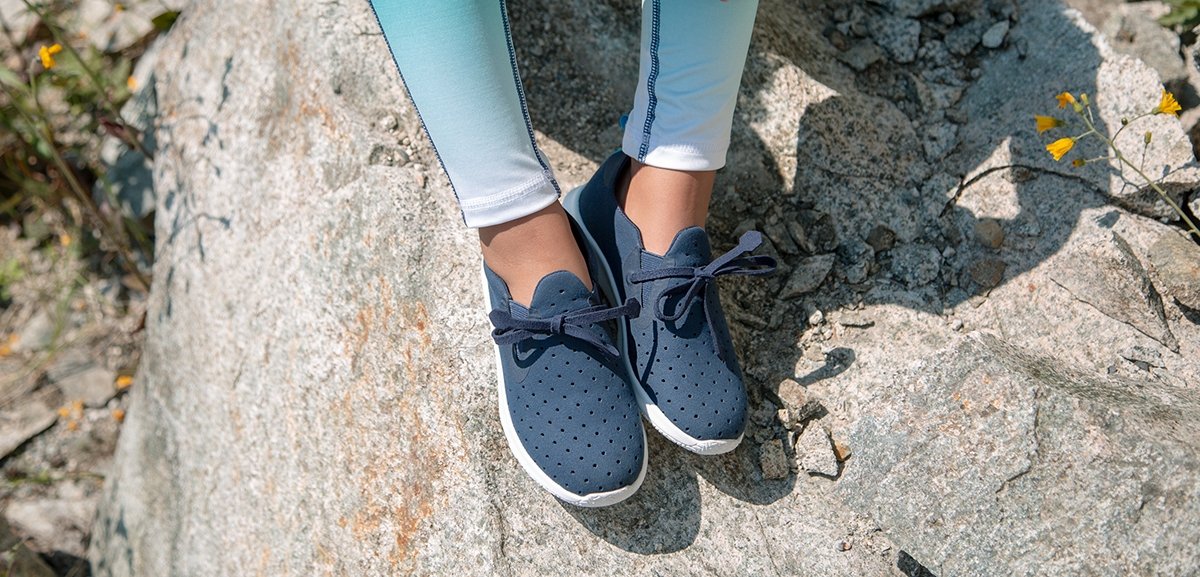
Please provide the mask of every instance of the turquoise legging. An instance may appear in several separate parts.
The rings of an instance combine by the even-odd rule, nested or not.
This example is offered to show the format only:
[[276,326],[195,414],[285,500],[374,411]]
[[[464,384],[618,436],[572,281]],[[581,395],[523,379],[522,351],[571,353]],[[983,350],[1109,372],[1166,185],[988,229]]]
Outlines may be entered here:
[[[557,201],[560,191],[548,161],[536,145],[515,58],[505,0],[370,0],[395,62],[424,127],[455,192],[466,224],[471,227],[493,226],[532,214]],[[639,81],[621,145],[628,155],[648,165],[677,170],[716,170],[725,164],[735,103],[757,8],[757,0],[643,0]]]

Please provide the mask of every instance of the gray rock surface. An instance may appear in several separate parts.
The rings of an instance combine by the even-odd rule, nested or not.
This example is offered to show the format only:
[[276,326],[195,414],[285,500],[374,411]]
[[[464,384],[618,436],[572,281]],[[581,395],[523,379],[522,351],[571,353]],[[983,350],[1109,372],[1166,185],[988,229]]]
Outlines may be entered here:
[[832,477],[836,476],[838,472],[838,466],[828,432],[818,423],[812,423],[800,434],[796,442],[796,456],[799,468],[810,474],[817,474]]
[[60,552],[79,557],[86,555],[85,545],[95,514],[95,501],[87,497],[83,489],[70,483],[57,486],[57,495],[52,498],[37,499],[12,503],[3,514],[5,518],[18,532],[29,537],[31,547],[39,551]]
[[1073,294],[1076,298],[1093,306],[1105,314],[1134,327],[1174,351],[1178,351],[1178,344],[1166,321],[1162,298],[1152,283],[1147,272],[1125,239],[1115,233],[1106,238],[1102,236],[1081,243],[1071,250],[1060,269],[1054,273],[1054,280]]
[[765,442],[761,447],[760,460],[763,477],[766,479],[784,479],[788,477],[790,473],[790,467],[788,462],[788,458],[781,441],[777,439]]
[[927,245],[917,244],[907,244],[890,251],[891,263],[891,272],[894,278],[909,287],[919,287],[934,281],[938,276],[942,262],[942,257],[936,248]]
[[921,24],[914,19],[895,17],[875,17],[868,20],[870,33],[875,42],[889,53],[894,61],[901,63],[909,63],[915,60],[920,40]]
[[0,516],[0,551],[5,552],[0,557],[0,570],[8,577],[56,577],[55,572],[34,552],[27,547],[18,536],[14,535],[6,522]]
[[939,354],[904,371],[883,387],[850,438],[854,446],[871,448],[855,454],[837,489],[853,505],[870,511],[896,543],[924,565],[943,575],[1185,575],[1200,567],[1200,553],[1186,524],[1200,516],[1197,437],[1200,433],[1200,397],[1195,389],[1174,388],[1149,381],[1126,381],[1095,376],[1054,359],[1018,350],[987,334],[975,333]]
[[[1106,511],[1135,510],[1148,494],[1146,524],[1118,514],[1068,538],[1084,552],[1111,545],[1123,560],[1150,535],[1171,546],[1197,540],[1194,503],[1166,507],[1194,482],[1194,441],[1143,419],[1143,407],[1169,416],[1194,404],[1183,391],[1200,376],[1200,327],[1172,302],[1161,303],[1178,352],[1062,288],[1078,251],[1117,232],[1138,262],[1170,227],[1120,199],[1134,193],[1107,167],[1074,168],[1049,160],[1029,118],[1054,108],[1053,95],[1067,87],[1095,95],[1104,128],[1157,96],[1158,77],[1140,61],[1118,55],[1078,15],[1053,2],[998,3],[896,0],[888,3],[762,2],[727,167],[718,177],[709,227],[717,249],[732,246],[743,223],[784,226],[798,251],[777,250],[787,266],[836,250],[839,260],[821,288],[789,301],[777,298],[788,277],[721,285],[756,417],[741,448],[717,459],[691,456],[650,433],[650,473],[640,494],[616,508],[588,511],[562,506],[527,480],[505,446],[496,415],[487,320],[479,303],[477,242],[459,221],[453,197],[403,91],[370,13],[362,3],[197,1],[163,43],[156,70],[156,264],[143,362],[89,552],[97,576],[229,574],[695,574],[944,575],[1013,573],[1026,543],[1051,543],[1105,487],[1121,489]],[[509,5],[537,136],[567,188],[585,180],[620,138],[614,120],[627,107],[636,72],[637,10],[605,3],[536,1]],[[959,328],[1001,334],[993,365],[1035,349],[1053,358],[1037,370],[994,371],[1011,385],[1069,375],[1039,389],[940,379],[943,360],[974,358],[957,344]],[[923,44],[910,64],[886,53],[856,72],[836,55],[867,34],[862,16],[880,10],[919,22]],[[823,432],[824,474],[764,478],[762,451],[790,433],[776,417],[782,399],[795,428]],[[1052,473],[1038,466],[993,492],[1030,460],[1029,414],[1041,405],[1038,431],[1065,444],[1040,449],[1073,484],[1057,486],[1060,508],[1031,509],[1027,501]],[[1189,185],[1186,135],[1159,118],[1147,164]],[[941,259],[937,276],[919,287],[890,281],[889,252],[915,246]],[[1060,380],[1090,390],[1112,380],[1137,386],[1099,388],[1121,403],[1106,421],[1087,421],[1086,406],[1074,413]],[[974,43],[1000,17],[1014,22],[1002,48],[951,50],[947,36],[979,22]],[[932,411],[954,408],[948,387],[991,390],[947,429]],[[958,126],[943,157],[925,154],[925,128],[949,121]],[[1146,555],[1143,573],[1188,573],[1190,558]],[[1004,264],[986,292],[971,285],[969,267],[983,258]],[[994,219],[1006,233],[1000,248],[982,247],[973,237],[979,220]],[[868,237],[877,226],[895,232],[878,263]],[[1094,437],[1144,452],[1123,465]],[[988,496],[1023,506],[1002,517],[979,504]],[[935,468],[922,452],[951,449],[955,465]],[[407,162],[370,163],[378,146],[404,153]],[[1112,468],[1099,472],[1082,460],[1090,450]],[[991,470],[969,459],[985,454],[1001,465]],[[938,519],[960,520],[952,540]],[[1146,430],[1162,437],[1158,447],[1143,443]],[[912,359],[925,368],[896,377]],[[1120,357],[1132,350],[1148,369]],[[990,430],[1007,419],[1023,428]]]
[[50,314],[44,310],[40,310],[31,316],[17,334],[17,338],[11,349],[16,352],[35,352],[43,350],[51,344],[58,330],[57,324]]
[[1160,287],[1166,296],[1191,309],[1200,309],[1200,246],[1181,234],[1169,233],[1164,235],[1150,247],[1148,257],[1156,282],[1156,286]]
[[795,298],[811,292],[820,287],[832,269],[836,259],[832,253],[803,258],[792,271],[789,279],[779,298],[788,299]]
[[47,378],[58,387],[67,402],[79,401],[90,407],[101,407],[117,394],[114,384],[117,374],[105,367],[98,365],[87,356],[78,353],[64,356],[47,369]]
[[1003,43],[1007,35],[1010,26],[1007,20],[996,23],[986,30],[981,38],[981,44],[986,48],[992,49],[999,48]]
[[7,456],[26,441],[50,427],[58,419],[55,410],[62,397],[53,388],[41,388],[29,397],[17,400],[14,404],[0,408],[0,458]]
[[1181,43],[1179,35],[1159,24],[1158,19],[1169,12],[1169,7],[1163,2],[1143,2],[1139,3],[1123,3],[1098,27],[1109,38],[1115,50],[1138,58],[1157,71],[1166,85],[1177,93],[1188,81],[1188,73],[1181,51]]

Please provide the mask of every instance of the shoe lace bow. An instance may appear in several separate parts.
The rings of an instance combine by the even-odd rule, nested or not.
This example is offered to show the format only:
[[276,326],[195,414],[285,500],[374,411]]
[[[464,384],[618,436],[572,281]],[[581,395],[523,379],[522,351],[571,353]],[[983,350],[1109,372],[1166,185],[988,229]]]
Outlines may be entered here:
[[540,335],[559,335],[568,336],[585,342],[593,346],[610,358],[617,358],[619,353],[615,346],[599,337],[590,329],[589,325],[628,316],[637,316],[640,311],[640,302],[634,298],[628,298],[623,305],[614,307],[598,305],[545,318],[515,318],[510,311],[492,310],[489,317],[493,325],[492,338],[499,345],[513,344]]
[[[714,351],[718,358],[722,358],[719,341],[715,336],[713,302],[705,298],[706,288],[716,277],[725,275],[760,276],[774,272],[777,264],[774,258],[764,255],[740,256],[757,248],[762,242],[762,235],[757,231],[748,231],[742,235],[736,247],[702,267],[670,267],[632,272],[629,276],[630,283],[637,284],[668,278],[682,278],[687,280],[663,291],[656,297],[655,314],[660,321],[671,322],[679,320],[697,300],[703,301],[705,321],[712,335]],[[670,312],[664,308],[673,297],[681,297]]]

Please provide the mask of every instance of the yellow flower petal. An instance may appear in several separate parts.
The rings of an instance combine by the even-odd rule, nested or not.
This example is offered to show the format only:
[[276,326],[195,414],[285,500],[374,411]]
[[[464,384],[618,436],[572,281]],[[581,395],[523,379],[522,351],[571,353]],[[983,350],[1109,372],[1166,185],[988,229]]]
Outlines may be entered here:
[[1076,99],[1071,93],[1067,92],[1063,92],[1056,96],[1058,103],[1060,109],[1066,108],[1067,105],[1076,103]]
[[138,83],[136,78],[132,75],[127,78],[127,87],[131,92],[137,89]]
[[117,390],[123,390],[128,388],[132,385],[133,381],[133,377],[128,375],[121,375],[115,381],[114,385]]
[[1178,112],[1182,109],[1180,105],[1177,101],[1174,95],[1164,89],[1159,104],[1153,111],[1154,114],[1168,114],[1177,116]]
[[45,69],[52,69],[56,64],[53,56],[62,51],[62,46],[57,43],[49,46],[42,45],[39,49],[39,57]]
[[1036,115],[1035,117],[1037,130],[1039,134],[1063,125],[1063,122],[1055,117]]
[[11,333],[3,343],[0,343],[0,358],[6,357],[12,354],[12,348],[16,345],[19,340],[19,335]]
[[1046,147],[1048,151],[1053,157],[1055,161],[1059,161],[1064,156],[1073,149],[1075,142],[1074,138],[1066,137],[1055,141]]

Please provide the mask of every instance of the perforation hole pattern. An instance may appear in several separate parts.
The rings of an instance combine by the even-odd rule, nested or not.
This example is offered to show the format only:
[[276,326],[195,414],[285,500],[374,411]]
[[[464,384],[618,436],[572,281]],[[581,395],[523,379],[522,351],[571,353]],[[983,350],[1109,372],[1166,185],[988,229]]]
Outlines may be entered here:
[[[619,366],[599,356],[586,345],[568,337],[548,337],[534,342],[524,342],[519,357],[534,359],[523,380],[519,380],[519,371],[506,372],[506,393],[513,424],[525,450],[546,475],[562,487],[578,495],[608,492],[632,485],[640,474],[644,452],[641,420],[632,391],[618,375]],[[552,300],[554,312],[588,306],[587,301],[560,294]]]
[[[635,369],[660,409],[678,428],[697,440],[723,440],[737,438],[745,428],[747,398],[741,374],[719,303],[717,287],[709,283],[704,299],[714,299],[714,325],[718,334],[713,335],[705,322],[703,304],[698,299],[683,318],[675,322],[663,322],[656,319],[652,307],[644,307],[639,317],[631,322],[631,338],[636,360]],[[682,236],[670,254],[676,262],[707,264],[708,245],[699,235]],[[642,285],[641,294],[645,302],[653,303],[659,292],[683,281],[668,279]],[[725,359],[715,356],[712,342],[714,338],[721,340]],[[671,309],[676,303],[669,302],[667,308]]]

